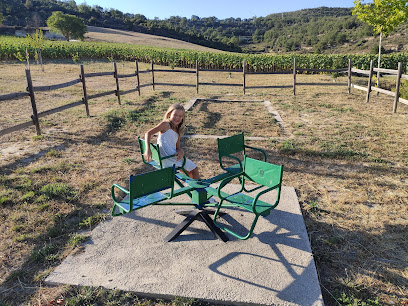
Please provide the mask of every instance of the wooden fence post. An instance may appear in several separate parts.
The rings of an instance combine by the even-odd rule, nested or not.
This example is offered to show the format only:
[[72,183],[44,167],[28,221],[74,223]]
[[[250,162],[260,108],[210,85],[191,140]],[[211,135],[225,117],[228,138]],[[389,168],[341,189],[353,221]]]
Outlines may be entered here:
[[120,97],[119,83],[118,76],[117,67],[116,62],[113,62],[114,73],[114,77],[116,82],[116,95],[118,99],[118,103],[119,105],[121,104]]
[[246,91],[245,92],[246,84],[246,60],[243,60],[243,95],[245,95]]
[[151,64],[152,80],[152,86],[153,90],[155,90],[155,86],[154,73],[154,65],[153,60],[151,60]]
[[135,62],[136,71],[135,71],[137,79],[137,87],[139,97],[141,95],[140,90],[140,84],[139,73],[138,62],[136,59]]
[[199,63],[197,59],[196,61],[196,92],[198,95],[199,91]]
[[296,95],[296,58],[294,58],[293,71],[293,94]]
[[351,68],[352,70],[351,64],[351,60],[349,57],[348,62],[348,94],[352,93],[351,92]]
[[25,71],[26,73],[27,85],[27,90],[29,93],[32,107],[33,113],[33,114],[31,117],[36,128],[37,135],[41,135],[41,132],[39,123],[38,116],[35,99],[33,87],[32,83],[31,74],[29,69],[26,69]]
[[88,103],[87,96],[86,86],[85,77],[84,68],[83,64],[80,65],[80,69],[81,73],[80,76],[79,76],[82,83],[83,92],[83,96],[82,100],[85,105],[86,111],[86,113],[88,117],[90,116]]
[[27,66],[28,70],[30,70],[30,66],[29,55],[28,49],[26,49],[26,56]]
[[371,90],[371,81],[373,73],[373,62],[371,59],[370,64],[370,68],[368,84],[367,90],[366,103],[370,102],[369,101],[370,94]]
[[400,92],[400,86],[402,71],[402,64],[400,61],[398,64],[398,72],[396,84],[395,98],[394,103],[393,109],[393,113],[396,113],[397,109],[397,105],[399,101],[399,97],[400,95],[399,90]]

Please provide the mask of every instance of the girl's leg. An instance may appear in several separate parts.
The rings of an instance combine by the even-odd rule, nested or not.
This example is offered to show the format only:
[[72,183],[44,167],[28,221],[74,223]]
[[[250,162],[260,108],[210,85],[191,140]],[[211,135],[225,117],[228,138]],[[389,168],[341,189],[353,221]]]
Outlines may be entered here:
[[199,179],[200,177],[198,169],[198,167],[195,168],[191,171],[187,171],[188,175],[193,179]]

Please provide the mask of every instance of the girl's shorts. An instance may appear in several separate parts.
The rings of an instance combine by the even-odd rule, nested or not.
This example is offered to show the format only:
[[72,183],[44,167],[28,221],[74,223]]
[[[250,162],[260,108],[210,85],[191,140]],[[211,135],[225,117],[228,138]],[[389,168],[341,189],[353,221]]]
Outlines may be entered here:
[[[181,167],[183,163],[184,159],[183,158],[177,161],[178,160],[174,157],[168,159],[162,160],[162,164],[164,168],[171,167],[174,165],[177,167]],[[184,166],[184,169],[189,172],[193,170],[197,167],[190,159],[186,159],[186,162]]]

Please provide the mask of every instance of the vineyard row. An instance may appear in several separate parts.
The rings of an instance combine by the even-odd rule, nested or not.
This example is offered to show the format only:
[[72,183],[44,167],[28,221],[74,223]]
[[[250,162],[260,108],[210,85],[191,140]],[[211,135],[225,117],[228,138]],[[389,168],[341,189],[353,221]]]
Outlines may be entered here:
[[[319,69],[341,69],[347,66],[350,58],[355,68],[367,70],[370,66],[370,61],[377,62],[377,55],[365,54],[326,55],[318,54],[287,54],[283,55],[261,54],[250,54],[219,52],[210,52],[150,47],[126,44],[86,42],[45,41],[40,53],[44,59],[73,59],[74,61],[90,59],[107,59],[113,61],[123,60],[130,61],[153,62],[160,65],[164,65],[172,67],[195,68],[197,60],[201,69],[241,69],[245,60],[247,72],[276,72],[292,70],[294,58],[296,58],[298,68]],[[34,58],[35,50],[26,39],[1,36],[0,41],[0,60],[25,60],[27,51],[31,59]],[[393,53],[383,55],[381,59],[381,68],[396,69],[401,61],[404,73],[407,73],[408,53]]]

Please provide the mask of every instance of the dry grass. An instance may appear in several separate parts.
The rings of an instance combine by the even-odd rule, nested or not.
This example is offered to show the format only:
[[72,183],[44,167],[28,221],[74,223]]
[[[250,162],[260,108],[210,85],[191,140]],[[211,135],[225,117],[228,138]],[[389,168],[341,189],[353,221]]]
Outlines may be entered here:
[[85,35],[85,41],[96,41],[107,42],[122,43],[140,45],[144,46],[159,47],[178,49],[183,49],[203,51],[216,52],[222,52],[222,51],[210,48],[179,40],[167,37],[160,36],[129,31],[98,27],[88,26],[88,31]]
[[[250,141],[250,145],[266,149],[270,162],[285,165],[284,184],[296,187],[312,247],[326,304],[359,304],[371,300],[373,304],[407,303],[408,289],[408,192],[407,187],[408,171],[407,130],[408,107],[400,104],[397,114],[392,114],[392,98],[373,95],[370,104],[365,104],[365,93],[354,90],[348,96],[346,87],[312,86],[297,87],[297,95],[293,96],[291,89],[249,90],[244,98],[239,87],[201,86],[199,97],[227,100],[269,100],[284,120],[283,126],[279,127],[260,102],[199,102],[187,115],[188,133],[230,135],[243,131],[246,135],[272,137],[268,140]],[[172,103],[185,103],[195,95],[195,88],[158,87],[154,93],[150,87],[144,87],[140,98],[135,92],[122,97],[122,105],[112,96],[92,100],[90,104],[91,117],[87,119],[83,106],[42,118],[43,137],[36,137],[32,128],[1,137],[0,222],[0,291],[3,302],[20,303],[46,303],[57,297],[75,295],[74,290],[63,287],[52,288],[44,285],[43,279],[68,254],[76,250],[76,241],[89,234],[89,230],[107,214],[111,204],[109,189],[112,183],[124,182],[129,175],[149,170],[141,163],[135,138],[159,122],[167,106]],[[219,172],[215,140],[183,138],[183,144],[189,157],[198,164],[203,177],[210,177]],[[79,65],[60,63],[46,65],[44,74],[34,65],[32,73],[35,85],[59,83],[78,77]],[[17,63],[0,66],[0,93],[6,93],[25,90],[24,68]],[[25,122],[29,116],[30,101],[26,98],[10,103],[0,102],[0,127],[13,125],[15,116]],[[79,83],[77,88],[68,88],[38,96],[39,108],[44,110],[77,99],[82,95]],[[249,76],[247,86],[279,84],[291,85],[291,76]],[[88,94],[115,89],[113,77],[88,80]],[[156,82],[173,82],[195,84],[195,75],[156,73]],[[209,81],[241,83],[240,74],[208,73],[202,75]],[[298,82],[333,82],[330,75],[299,75]],[[106,71],[112,69],[111,63],[85,63],[86,72]],[[128,73],[134,69],[133,63],[119,63],[119,73]],[[136,80],[121,80],[121,90],[131,89]],[[149,74],[144,74],[141,83],[150,83]],[[142,65],[141,70],[149,68]]]

